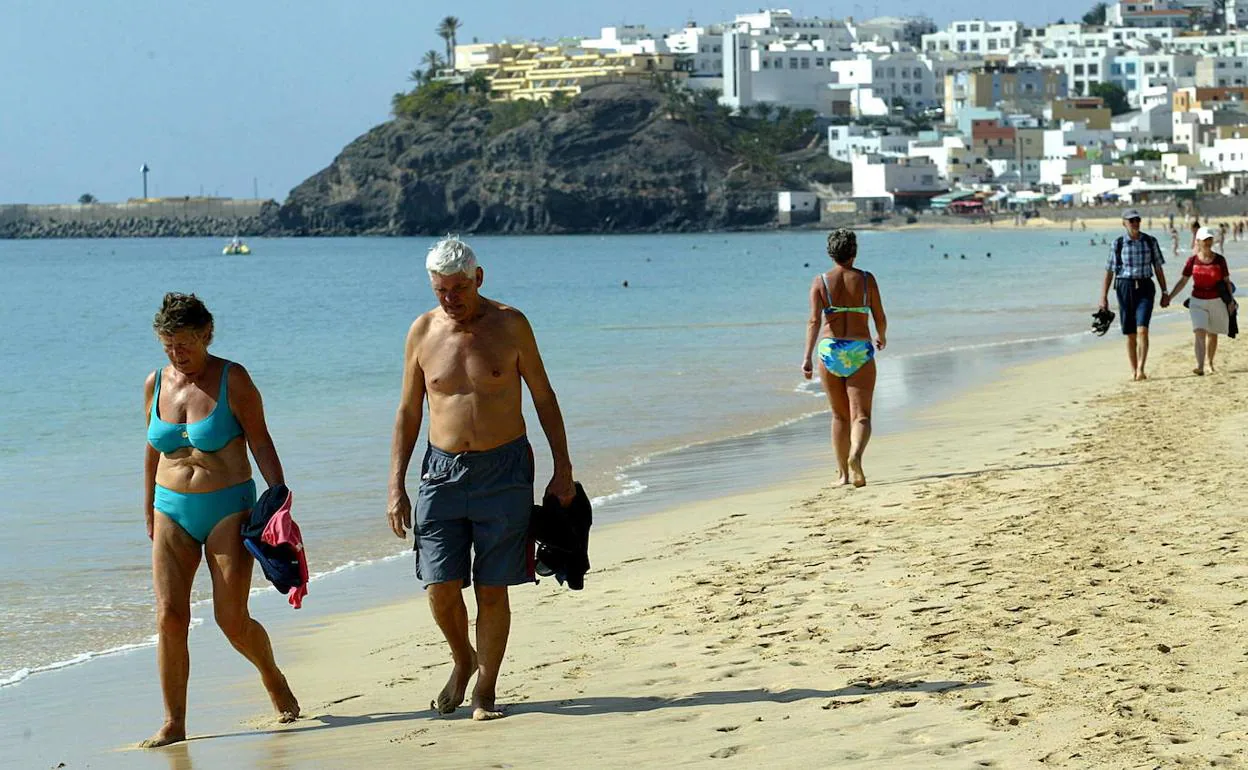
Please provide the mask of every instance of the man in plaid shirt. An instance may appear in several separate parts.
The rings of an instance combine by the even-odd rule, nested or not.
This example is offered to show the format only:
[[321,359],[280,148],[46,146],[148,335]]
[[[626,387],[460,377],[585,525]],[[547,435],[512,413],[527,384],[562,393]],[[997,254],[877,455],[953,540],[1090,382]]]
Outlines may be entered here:
[[1100,303],[1102,309],[1108,309],[1108,292],[1112,280],[1118,299],[1121,328],[1127,339],[1128,356],[1135,380],[1146,380],[1145,368],[1149,347],[1148,326],[1151,319],[1156,291],[1153,282],[1154,273],[1163,295],[1162,306],[1168,305],[1166,281],[1162,267],[1165,261],[1156,238],[1140,231],[1141,218],[1139,212],[1128,208],[1122,215],[1127,233],[1116,238],[1112,246],[1103,281]]

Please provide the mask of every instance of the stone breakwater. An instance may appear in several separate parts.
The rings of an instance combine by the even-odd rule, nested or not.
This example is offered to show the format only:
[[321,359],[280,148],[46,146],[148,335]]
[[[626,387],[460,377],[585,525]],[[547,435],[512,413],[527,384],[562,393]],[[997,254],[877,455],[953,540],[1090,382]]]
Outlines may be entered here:
[[198,217],[189,219],[179,218],[157,218],[139,217],[89,222],[21,220],[0,225],[0,239],[85,238],[141,238],[258,236],[270,233],[273,224],[264,216],[241,218]]

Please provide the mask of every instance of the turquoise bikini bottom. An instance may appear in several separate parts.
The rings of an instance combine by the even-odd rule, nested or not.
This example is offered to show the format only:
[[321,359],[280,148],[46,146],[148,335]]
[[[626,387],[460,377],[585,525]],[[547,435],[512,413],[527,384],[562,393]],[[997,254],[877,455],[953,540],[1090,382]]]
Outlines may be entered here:
[[241,511],[250,511],[256,503],[256,486],[254,480],[250,479],[237,485],[207,493],[180,493],[155,484],[154,508],[166,515],[198,542],[205,543],[215,526],[228,515]]
[[817,349],[818,354],[828,372],[840,378],[849,378],[874,358],[874,346],[867,340],[824,338],[819,341]]

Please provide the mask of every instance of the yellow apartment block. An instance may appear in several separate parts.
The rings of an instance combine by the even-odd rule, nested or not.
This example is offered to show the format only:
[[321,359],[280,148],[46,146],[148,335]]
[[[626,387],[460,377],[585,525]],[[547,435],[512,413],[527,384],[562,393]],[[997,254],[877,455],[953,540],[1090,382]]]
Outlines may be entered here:
[[455,62],[458,72],[484,71],[489,79],[491,100],[512,101],[523,99],[547,100],[557,93],[574,96],[595,82],[635,82],[648,79],[659,73],[678,79],[688,75],[679,69],[677,56],[666,54],[638,54],[564,49],[554,46],[496,44],[457,45],[455,52]]

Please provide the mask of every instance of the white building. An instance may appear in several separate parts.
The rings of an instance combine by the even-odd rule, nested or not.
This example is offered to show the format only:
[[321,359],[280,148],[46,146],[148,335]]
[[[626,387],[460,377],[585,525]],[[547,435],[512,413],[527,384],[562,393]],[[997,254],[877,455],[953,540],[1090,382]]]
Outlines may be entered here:
[[690,57],[693,70],[690,74],[690,87],[699,87],[698,80],[712,78],[718,80],[722,75],[724,58],[722,53],[723,37],[723,28],[717,26],[708,28],[691,24],[678,31],[666,34],[663,38],[664,52]]
[[777,41],[798,43],[822,41],[827,49],[848,51],[857,39],[847,21],[817,18],[795,18],[788,9],[770,9],[751,14],[738,14],[729,28],[745,32],[763,44]]
[[951,22],[944,31],[922,35],[922,49],[926,54],[947,51],[984,55],[1007,54],[1021,41],[1021,25],[1014,21],[988,21],[978,19]]
[[722,103],[734,109],[745,109],[760,102],[800,109],[811,109],[827,117],[843,112],[835,106],[839,97],[829,87],[836,79],[830,65],[841,52],[826,50],[823,41],[795,43],[771,43],[760,46],[747,31],[741,29],[725,32],[723,38],[722,71],[723,84]]
[[1043,158],[1039,164],[1039,184],[1048,187],[1060,187],[1071,182],[1076,177],[1087,177],[1092,162],[1086,158],[1071,156],[1067,157]]
[[856,124],[828,126],[828,151],[830,157],[845,162],[851,162],[854,155],[863,154],[902,157],[909,155],[910,143],[916,139],[912,136],[903,134],[891,134]]
[[1203,165],[1222,173],[1233,172],[1248,172],[1248,138],[1227,138],[1214,140],[1212,146],[1201,148],[1199,154],[1200,160]]
[[601,27],[600,37],[580,39],[579,46],[586,49],[615,51],[621,53],[652,54],[665,52],[662,47],[662,35],[653,32],[643,25]]
[[1171,0],[1116,0],[1109,3],[1106,10],[1106,24],[1113,27],[1176,28],[1190,28],[1190,12]]
[[892,158],[870,155],[856,155],[853,159],[853,197],[859,199],[888,201],[887,208],[916,197],[926,198],[945,189],[935,165],[929,158]]
[[1200,56],[1210,56],[1214,55],[1229,56],[1243,56],[1248,55],[1248,35],[1230,34],[1222,35],[1194,35],[1178,37],[1169,42],[1168,47],[1172,51],[1180,53],[1188,53]]
[[830,62],[829,67],[833,75],[831,88],[845,93],[853,115],[861,117],[890,115],[900,110],[919,111],[940,106],[940,91],[937,87],[931,60],[912,52],[896,52],[879,55],[859,54],[855,59]]

